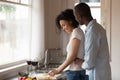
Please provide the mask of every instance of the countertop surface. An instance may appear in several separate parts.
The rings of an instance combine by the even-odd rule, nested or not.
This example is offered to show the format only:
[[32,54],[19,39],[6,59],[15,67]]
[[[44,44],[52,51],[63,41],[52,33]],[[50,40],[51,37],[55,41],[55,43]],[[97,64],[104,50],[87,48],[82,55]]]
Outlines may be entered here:
[[[63,72],[60,74],[55,75],[56,79],[57,80],[66,80],[66,76],[64,72]],[[12,77],[8,79],[3,79],[6,80],[19,80],[19,76],[14,76],[16,77]],[[39,74],[38,72],[37,74]],[[40,72],[40,74],[41,74],[41,73]]]

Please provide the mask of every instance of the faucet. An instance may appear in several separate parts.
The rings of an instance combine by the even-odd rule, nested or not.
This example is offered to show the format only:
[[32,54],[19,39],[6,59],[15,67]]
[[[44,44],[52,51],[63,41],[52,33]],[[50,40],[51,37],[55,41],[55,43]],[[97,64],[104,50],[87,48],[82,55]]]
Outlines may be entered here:
[[46,70],[48,66],[47,67],[48,63],[48,48],[45,52],[45,59],[44,64]]

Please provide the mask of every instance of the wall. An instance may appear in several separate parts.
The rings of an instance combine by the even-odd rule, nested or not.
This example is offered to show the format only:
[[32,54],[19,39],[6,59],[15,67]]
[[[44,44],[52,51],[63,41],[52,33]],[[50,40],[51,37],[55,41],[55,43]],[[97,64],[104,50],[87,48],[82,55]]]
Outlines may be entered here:
[[112,15],[111,20],[112,20],[111,23],[111,52],[112,56],[111,54],[112,58],[111,64],[112,70],[112,74],[113,80],[120,80],[120,74],[119,76],[120,72],[119,69],[120,71],[120,61],[119,63],[120,59],[120,44],[119,46],[120,42],[120,8],[119,10],[120,6],[120,3],[119,5],[120,1],[120,0],[112,0],[111,5],[112,3],[112,7],[111,11],[112,9],[111,17]]
[[59,30],[55,30],[57,29],[55,23],[55,18],[59,12],[63,9],[64,5],[65,4],[62,4],[61,0],[45,0],[45,31],[46,29],[45,34],[45,45],[46,49],[51,48],[56,48],[60,47],[60,41],[61,43],[60,34],[58,31]]
[[62,11],[67,8],[73,8],[75,2],[80,1],[78,0],[63,0],[65,1],[61,0],[45,0],[45,5],[44,3],[45,7],[45,31],[46,29],[45,34],[45,47],[46,49],[51,48],[62,48],[65,52],[65,46],[67,42],[68,35],[66,34],[60,33],[58,29],[56,28],[55,21],[56,16]]

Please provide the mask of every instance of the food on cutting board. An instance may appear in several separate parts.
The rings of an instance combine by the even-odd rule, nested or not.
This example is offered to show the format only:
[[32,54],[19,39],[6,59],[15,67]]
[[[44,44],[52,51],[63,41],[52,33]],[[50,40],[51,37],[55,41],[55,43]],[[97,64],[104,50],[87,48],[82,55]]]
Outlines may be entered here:
[[40,73],[36,75],[36,79],[39,80],[58,80],[56,78],[51,76],[46,73]]

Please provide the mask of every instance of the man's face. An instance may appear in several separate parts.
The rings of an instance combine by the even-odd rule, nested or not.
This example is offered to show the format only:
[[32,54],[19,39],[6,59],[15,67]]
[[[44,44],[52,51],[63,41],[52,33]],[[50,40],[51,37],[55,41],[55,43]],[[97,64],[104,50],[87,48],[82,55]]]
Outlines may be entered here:
[[80,23],[78,24],[83,25],[84,24],[82,18],[82,17],[75,9],[75,14],[76,20]]

